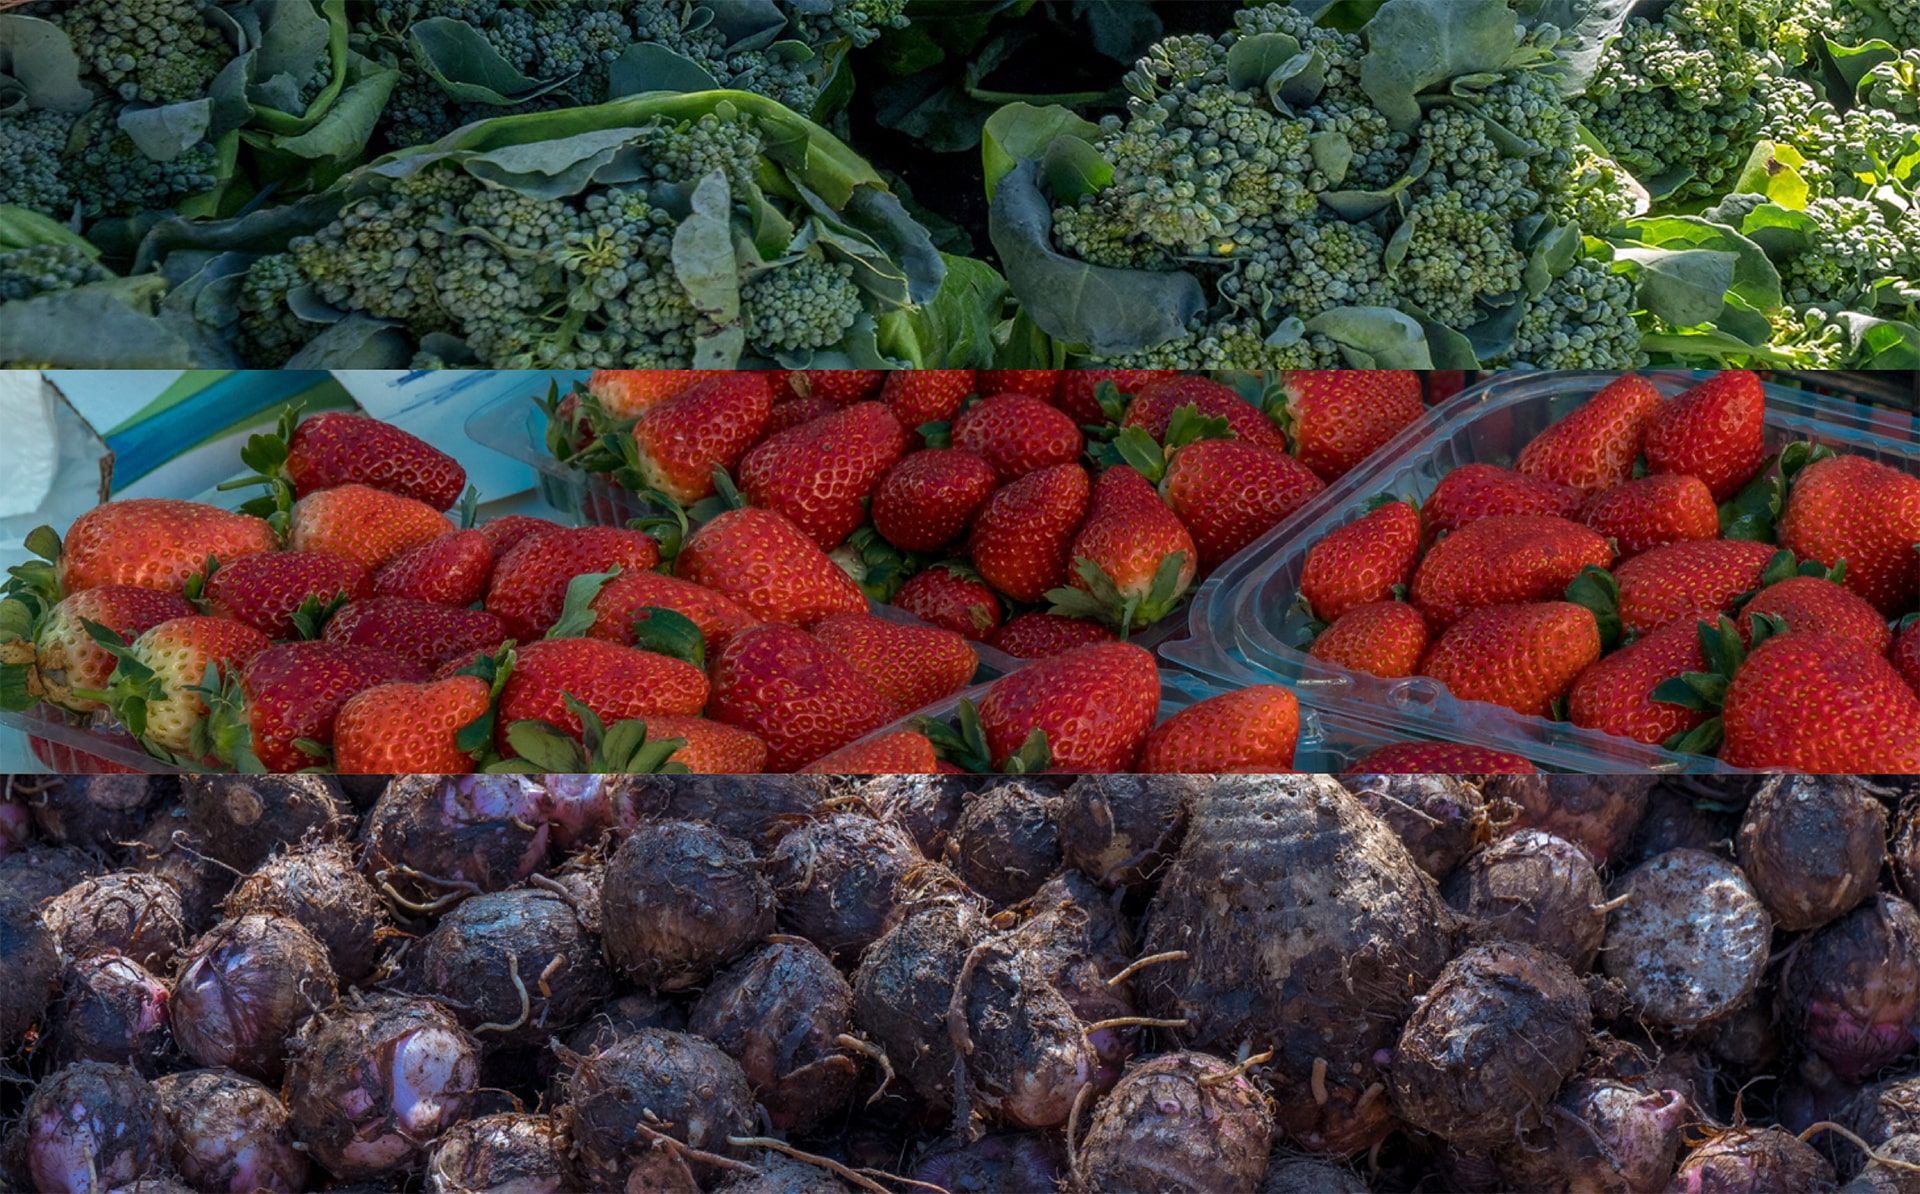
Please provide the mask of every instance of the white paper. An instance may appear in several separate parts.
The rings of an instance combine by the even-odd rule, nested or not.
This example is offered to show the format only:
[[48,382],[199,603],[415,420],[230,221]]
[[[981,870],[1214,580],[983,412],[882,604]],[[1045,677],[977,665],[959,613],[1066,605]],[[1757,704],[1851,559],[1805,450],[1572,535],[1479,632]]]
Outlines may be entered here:
[[38,510],[51,491],[58,465],[59,437],[53,393],[38,371],[14,370],[0,372],[0,428],[6,428],[6,467],[0,470],[0,518],[18,517]]

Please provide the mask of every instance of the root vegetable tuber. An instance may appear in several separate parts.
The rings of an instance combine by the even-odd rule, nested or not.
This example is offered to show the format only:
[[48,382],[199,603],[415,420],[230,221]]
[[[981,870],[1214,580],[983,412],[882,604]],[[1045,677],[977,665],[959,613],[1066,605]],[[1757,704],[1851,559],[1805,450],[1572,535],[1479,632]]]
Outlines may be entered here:
[[193,828],[216,858],[241,871],[254,869],[272,853],[310,835],[343,836],[351,830],[351,809],[335,779],[314,775],[275,776],[189,776],[182,780],[182,803]]
[[365,867],[376,884],[407,912],[436,912],[467,894],[505,889],[526,878],[547,858],[549,827],[540,819],[541,789],[528,777],[515,775],[409,776],[395,777],[366,816],[361,831],[366,847]]
[[712,1042],[738,1062],[776,1131],[804,1134],[845,1108],[853,1093],[860,1070],[858,1058],[836,1042],[851,1029],[852,989],[823,952],[804,942],[781,941],[763,947],[716,976],[691,1011],[688,1030]]
[[183,955],[172,998],[174,1034],[183,1051],[201,1066],[226,1067],[269,1081],[278,1078],[286,1064],[286,1041],[319,1009],[334,999],[338,985],[324,947],[298,923],[288,918],[252,914],[220,923],[194,943]]
[[1450,904],[1468,920],[1470,933],[1482,940],[1504,940],[1534,946],[1558,955],[1580,973],[1590,969],[1606,933],[1605,892],[1586,852],[1566,840],[1538,830],[1520,830],[1473,853],[1442,889]]
[[104,952],[116,952],[152,970],[166,972],[186,940],[185,914],[178,889],[165,879],[137,872],[117,872],[81,880],[48,902],[42,917],[57,939],[63,957],[73,961]]
[[1153,1057],[1131,1068],[1096,1108],[1085,1137],[1076,1150],[1071,1180],[1074,1191],[1092,1194],[1254,1194],[1267,1166],[1273,1123],[1262,1094],[1245,1074],[1223,1059],[1200,1053],[1178,1052]]
[[1647,807],[1649,793],[1657,779],[1647,775],[1538,775],[1530,776],[1487,776],[1482,787],[1488,801],[1509,800],[1518,810],[1508,829],[1536,828],[1553,833],[1584,848],[1601,868],[1626,846]]
[[1601,961],[1607,974],[1622,983],[1635,1010],[1650,1024],[1681,1031],[1703,1027],[1736,1011],[1751,995],[1770,957],[1771,920],[1743,873],[1730,861],[1698,850],[1682,849],[1665,853],[1633,869],[1614,883],[1609,894],[1618,905],[1610,912]]
[[1899,897],[1883,894],[1807,937],[1782,971],[1779,1007],[1782,1015],[1796,1028],[1804,1045],[1828,1064],[1843,1079],[1859,1082],[1912,1049],[1920,1032],[1920,913]]
[[1063,859],[1055,815],[1059,797],[1035,783],[1011,781],[993,786],[969,799],[949,837],[946,860],[968,885],[991,901],[1002,906],[1027,898],[1062,867]]
[[579,1188],[569,1158],[570,1142],[563,1122],[555,1116],[503,1112],[474,1119],[451,1127],[436,1143],[425,1167],[429,1194],[467,1194],[478,1191],[498,1191],[507,1194],[565,1194]]
[[137,963],[117,953],[104,952],[79,960],[68,967],[52,1051],[56,1066],[82,1060],[121,1063],[151,1077],[173,1045],[168,1016],[170,994],[165,983]]
[[1414,774],[1410,775],[1355,775],[1343,777],[1345,786],[1402,839],[1417,865],[1438,881],[1446,878],[1489,833],[1485,798],[1469,777]]
[[1066,789],[1058,804],[1056,819],[1065,862],[1104,886],[1138,886],[1151,880],[1164,868],[1184,833],[1189,807],[1212,780],[1201,776],[1088,775],[1077,777]]
[[613,980],[602,957],[600,941],[583,926],[571,902],[544,889],[521,888],[469,898],[450,911],[409,951],[402,987],[428,999],[452,996],[452,1009],[459,1022],[488,1048],[543,1044],[552,1036],[572,1028],[613,994]]
[[377,889],[359,872],[348,846],[338,841],[320,841],[274,855],[238,883],[224,904],[230,918],[257,912],[287,917],[299,923],[325,946],[336,974],[347,982],[359,981],[372,971],[379,952],[379,936],[388,919]]
[[305,1190],[309,1167],[305,1153],[294,1146],[288,1111],[274,1092],[249,1078],[227,1070],[206,1069],[168,1075],[153,1082],[170,1128],[172,1168],[191,1186],[200,1190],[250,1194],[255,1191],[287,1192]]
[[663,991],[683,990],[704,983],[717,969],[744,953],[775,928],[775,898],[758,861],[746,844],[706,824],[686,820],[644,823],[628,835],[607,865],[602,890],[603,931],[608,959],[631,981]]
[[[580,1059],[566,1082],[568,1121],[581,1176],[589,1182],[619,1187],[637,1162],[678,1153],[677,1146],[724,1158],[733,1151],[728,1138],[752,1134],[754,1099],[742,1068],[712,1043],[690,1035],[657,1029],[642,1029],[594,1055]],[[686,1154],[683,1159],[696,1175],[711,1176],[720,1168],[704,1158]]]
[[46,1194],[98,1194],[163,1175],[167,1164],[168,1132],[159,1097],[149,1082],[128,1066],[87,1061],[59,1069],[36,1088],[25,1109],[24,1124],[27,1167],[36,1189]]
[[926,862],[910,835],[898,825],[858,813],[841,812],[804,824],[782,838],[769,855],[768,874],[779,903],[779,919],[783,929],[807,938],[829,954],[852,961],[882,933],[896,911],[894,894],[906,873]]

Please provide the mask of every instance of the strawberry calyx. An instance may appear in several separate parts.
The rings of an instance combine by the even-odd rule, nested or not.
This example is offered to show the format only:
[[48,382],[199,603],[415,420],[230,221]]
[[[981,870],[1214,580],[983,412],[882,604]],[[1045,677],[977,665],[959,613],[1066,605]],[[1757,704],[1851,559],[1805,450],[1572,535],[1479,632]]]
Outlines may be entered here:
[[300,402],[296,401],[283,406],[274,431],[253,433],[239,452],[242,463],[254,471],[251,475],[229,480],[216,486],[218,493],[263,486],[268,492],[240,504],[240,512],[265,519],[284,543],[287,536],[295,497],[293,481],[287,470],[291,442],[299,422]]
[[481,679],[488,684],[488,700],[485,712],[459,729],[455,737],[456,748],[471,757],[484,769],[493,758],[498,702],[502,691],[513,671],[517,659],[514,641],[508,640],[496,654],[478,656],[452,675],[470,675]]
[[[595,467],[593,461],[617,460],[618,446],[607,441],[631,426],[631,421],[624,423],[612,416],[584,382],[576,382],[564,398],[556,381],[550,382],[546,396],[535,398],[535,406],[548,416],[544,439],[549,452],[560,462],[571,462],[591,471],[606,471]],[[573,435],[582,429],[590,432],[590,441],[584,446],[579,445]],[[571,412],[563,411],[562,407],[570,401],[575,406]],[[617,463],[608,463],[606,469],[617,467]]]
[[1623,625],[1619,609],[1620,592],[1617,580],[1609,570],[1594,565],[1586,565],[1564,591],[1566,600],[1589,610],[1593,615],[1599,630],[1603,652],[1611,649],[1621,641]]
[[488,772],[604,774],[687,774],[686,766],[671,757],[688,744],[684,737],[650,739],[646,721],[637,719],[619,721],[610,727],[592,710],[568,693],[561,694],[566,706],[581,720],[582,736],[578,741],[550,722],[528,719],[518,720],[507,726],[507,740],[515,756],[486,766]]
[[618,575],[617,571],[578,574],[568,582],[560,615],[543,636],[549,639],[584,637],[597,621],[599,614],[591,605],[606,584]]
[[927,566],[926,556],[904,551],[887,542],[870,524],[857,530],[839,547],[828,553],[833,562],[854,581],[869,598],[882,603],[890,603],[907,579]]
[[706,667],[706,655],[704,638],[697,624],[678,611],[659,606],[646,606],[635,610],[631,619],[632,644],[635,648],[682,660],[704,671]]
[[[915,717],[910,725],[932,743],[937,757],[969,773],[993,773],[995,769],[977,706],[972,700],[964,698],[959,701],[953,722],[930,717]],[[1036,726],[1013,754],[1009,756],[998,770],[1008,774],[1038,774],[1046,771],[1052,766],[1052,755],[1045,730]]]
[[1145,628],[1169,614],[1183,594],[1181,576],[1187,560],[1186,551],[1174,551],[1163,556],[1155,572],[1147,594],[1143,597],[1123,595],[1110,575],[1092,559],[1081,555],[1074,562],[1074,571],[1087,585],[1086,589],[1064,586],[1047,591],[1046,598],[1052,603],[1049,612],[1059,615],[1100,621],[1114,629],[1124,639],[1133,630]]
[[1775,615],[1761,614],[1752,617],[1751,643],[1743,641],[1732,619],[1722,616],[1715,623],[1702,620],[1698,624],[1701,648],[1709,670],[1704,672],[1690,672],[1658,684],[1651,693],[1651,700],[1712,715],[1695,728],[1673,735],[1662,744],[1667,749],[1682,753],[1715,754],[1725,738],[1721,713],[1730,683],[1751,652],[1771,637],[1786,632],[1786,622]]
[[0,599],[0,710],[18,712],[28,710],[42,699],[42,690],[37,673],[38,654],[36,640],[39,619],[31,605],[17,598]]
[[23,542],[24,547],[36,558],[7,568],[8,578],[0,590],[7,598],[27,603],[36,618],[65,596],[55,568],[62,554],[63,546],[60,536],[52,527],[43,525],[29,532]]
[[[245,692],[237,676],[216,676],[210,667],[208,676],[190,691],[199,693],[208,711],[192,728],[190,741],[193,754],[200,759],[216,760],[228,768],[245,773],[263,773],[267,769],[254,751],[251,725]],[[331,759],[331,749],[310,740],[302,740],[294,745],[314,758],[314,767],[325,766]]]
[[[82,627],[91,638],[115,657],[116,665],[103,689],[73,689],[74,696],[104,704],[118,724],[150,754],[177,765],[198,766],[205,760],[181,758],[148,742],[146,736],[150,706],[166,699],[168,695],[164,683],[152,668],[134,656],[127,640],[109,627],[88,619],[81,619]],[[221,668],[210,660],[194,692],[218,690],[222,683]]]
[[1159,483],[1165,476],[1169,460],[1181,448],[1200,440],[1236,438],[1224,416],[1202,416],[1196,404],[1190,403],[1176,409],[1171,416],[1165,436],[1158,441],[1142,427],[1123,428],[1105,442],[1089,447],[1089,456],[1103,469],[1122,464],[1132,467],[1150,482]]

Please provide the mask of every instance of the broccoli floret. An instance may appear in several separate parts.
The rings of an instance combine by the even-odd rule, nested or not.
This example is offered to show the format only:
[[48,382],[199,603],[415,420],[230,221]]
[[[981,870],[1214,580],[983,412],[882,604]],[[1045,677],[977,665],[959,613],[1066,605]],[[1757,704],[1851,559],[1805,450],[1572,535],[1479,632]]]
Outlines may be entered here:
[[74,203],[73,191],[62,160],[75,119],[52,111],[25,111],[0,116],[0,159],[11,167],[0,187],[0,203],[24,207],[47,215],[64,216]]
[[1818,308],[1803,309],[1783,308],[1768,314],[1772,330],[1770,346],[1774,351],[1795,356],[1803,369],[1841,369],[1850,365],[1846,328]]
[[1461,191],[1448,190],[1421,197],[1409,209],[1404,254],[1392,270],[1392,278],[1401,295],[1433,319],[1454,326],[1465,327],[1475,322],[1475,304],[1481,299],[1518,291],[1527,259],[1514,245],[1511,227],[1492,212],[1469,207]]
[[283,364],[320,329],[296,317],[288,305],[288,295],[308,282],[289,254],[269,254],[254,261],[242,278],[235,302],[239,316],[237,341],[243,360],[253,368],[272,368]]
[[1861,85],[1860,96],[1863,104],[1912,119],[1920,116],[1920,48],[1909,48],[1899,58],[1882,63],[1873,68]]
[[1300,318],[1309,319],[1335,307],[1390,304],[1391,296],[1385,281],[1384,240],[1368,226],[1334,219],[1298,225],[1285,246],[1289,267],[1274,289],[1275,300]]
[[1898,274],[1907,249],[1877,206],[1870,201],[1846,198],[1823,198],[1810,201],[1805,212],[1813,225],[1808,247],[1791,255],[1781,266],[1782,286],[1789,301],[1796,304],[1835,302],[1852,305],[1868,297],[1874,282]]
[[797,261],[762,272],[742,287],[742,314],[749,341],[771,351],[799,352],[824,348],[840,342],[862,313],[861,291],[853,279],[852,265],[806,256]]
[[41,294],[67,290],[108,279],[112,275],[81,247],[70,243],[38,244],[0,252],[0,301],[15,301],[29,299]]
[[293,239],[288,249],[295,263],[325,301],[342,308],[432,326],[438,311],[433,288],[438,251],[453,239],[444,229],[458,224],[460,204],[478,187],[467,175],[456,171],[425,169],[399,181],[386,193],[353,201],[333,223],[312,235]]
[[199,0],[77,0],[68,8],[56,11],[75,48],[89,68],[123,100],[163,104],[201,98],[234,52],[218,29],[209,21]]
[[1526,309],[1517,325],[1512,360],[1543,369],[1619,370],[1640,367],[1648,360],[1641,350],[1641,334],[1635,319],[1635,298],[1632,283],[1623,275],[1610,271],[1603,262],[1589,259],[1576,264],[1559,277]]
[[212,143],[204,140],[175,157],[164,161],[147,157],[115,123],[115,113],[103,104],[79,119],[64,167],[78,204],[89,218],[105,215],[118,216],[171,207],[183,199],[209,190],[219,184],[219,155]]

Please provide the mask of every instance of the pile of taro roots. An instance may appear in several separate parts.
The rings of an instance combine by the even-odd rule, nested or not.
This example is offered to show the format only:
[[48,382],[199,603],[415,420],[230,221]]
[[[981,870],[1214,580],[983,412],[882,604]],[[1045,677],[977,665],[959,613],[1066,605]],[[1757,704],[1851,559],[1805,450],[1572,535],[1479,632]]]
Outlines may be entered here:
[[1842,778],[1307,776],[1021,778],[493,777],[324,778],[320,776],[12,779],[0,808],[0,1188],[55,1191],[326,1190],[729,1192],[972,1191],[1180,1192],[1920,1190],[1920,912],[1920,786]]

